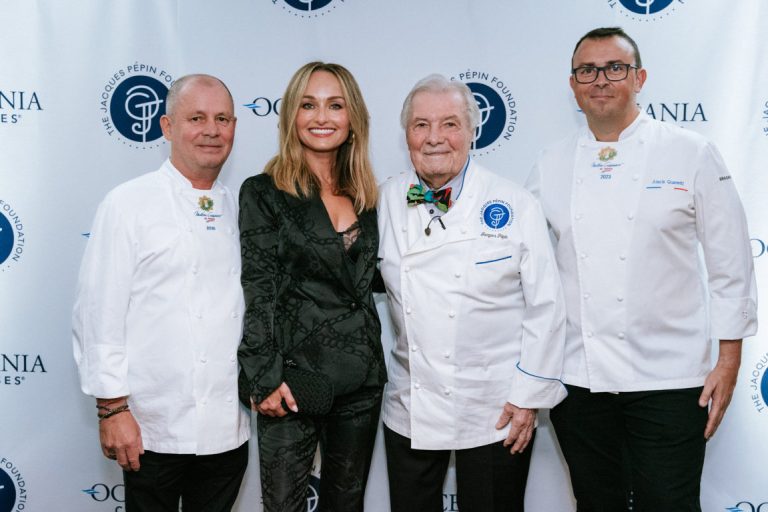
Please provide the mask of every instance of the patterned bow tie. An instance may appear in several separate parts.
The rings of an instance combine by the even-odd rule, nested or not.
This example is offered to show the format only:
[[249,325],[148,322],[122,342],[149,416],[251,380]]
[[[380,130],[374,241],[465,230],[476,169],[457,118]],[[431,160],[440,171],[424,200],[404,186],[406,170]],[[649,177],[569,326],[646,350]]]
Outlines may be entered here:
[[433,191],[420,184],[411,184],[406,197],[408,205],[412,206],[424,203],[433,203],[437,208],[443,212],[447,212],[452,204],[450,199],[451,191],[451,187],[446,188],[438,191]]

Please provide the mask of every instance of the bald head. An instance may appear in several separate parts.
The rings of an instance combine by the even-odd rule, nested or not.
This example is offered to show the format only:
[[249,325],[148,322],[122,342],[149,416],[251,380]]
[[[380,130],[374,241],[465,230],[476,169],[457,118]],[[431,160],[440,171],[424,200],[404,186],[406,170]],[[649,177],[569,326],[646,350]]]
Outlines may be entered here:
[[225,84],[219,79],[211,75],[203,74],[189,74],[178,79],[173,83],[168,92],[166,99],[166,115],[173,116],[180,98],[188,87],[192,84],[213,87],[222,87],[226,92],[232,105],[232,110],[234,110],[234,103],[231,93]]

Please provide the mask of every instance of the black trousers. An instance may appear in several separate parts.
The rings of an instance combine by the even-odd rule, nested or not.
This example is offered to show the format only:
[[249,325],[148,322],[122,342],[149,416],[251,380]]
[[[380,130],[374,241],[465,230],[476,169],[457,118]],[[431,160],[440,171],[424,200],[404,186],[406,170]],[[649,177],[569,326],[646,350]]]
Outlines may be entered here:
[[322,416],[310,416],[299,414],[290,414],[281,418],[274,418],[259,414],[257,420],[263,504],[263,512],[305,512],[307,508],[307,494],[312,463],[319,442],[321,457],[321,473],[318,511],[341,512],[363,512],[364,497],[377,429],[381,404],[382,388],[363,388],[363,389],[336,398],[330,412]]
[[622,393],[592,393],[583,387],[567,386],[569,396],[551,411],[550,418],[569,469],[578,512],[612,512],[627,511],[631,504],[633,512],[700,512],[700,484],[705,452],[704,431],[708,415],[707,409],[699,407],[698,401],[702,388]]
[[136,472],[123,472],[125,488],[126,512],[178,512],[180,499],[184,512],[225,512],[230,511],[237,497],[248,461],[248,442],[238,448],[223,453],[211,455],[169,454],[146,451],[140,458],[140,470]]
[[[502,442],[468,449],[455,450],[458,509],[462,512],[516,512],[524,510],[524,498],[535,432],[529,445],[523,453],[512,455]],[[411,448],[411,440],[391,430],[385,424],[384,429],[389,482],[391,512],[444,512],[443,485],[449,463],[451,450],[420,450]]]

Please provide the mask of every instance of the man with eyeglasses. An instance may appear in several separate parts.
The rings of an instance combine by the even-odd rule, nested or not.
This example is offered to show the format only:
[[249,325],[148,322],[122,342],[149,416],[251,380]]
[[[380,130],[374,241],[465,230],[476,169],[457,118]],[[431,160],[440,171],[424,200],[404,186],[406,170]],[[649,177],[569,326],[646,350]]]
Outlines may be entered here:
[[[541,153],[528,181],[528,188],[539,196],[556,242],[556,253],[567,306],[566,351],[563,377],[570,395],[550,413],[568,467],[579,511],[662,511],[700,510],[700,484],[706,441],[714,434],[731,399],[739,368],[742,337],[754,335],[757,326],[755,281],[745,215],[732,180],[716,148],[697,133],[651,119],[640,111],[635,100],[647,77],[636,43],[620,28],[598,28],[581,37],[573,52],[570,84],[588,125]],[[710,359],[711,338],[719,341],[719,355],[713,370]],[[705,267],[700,266],[700,249]]]
[[98,208],[81,269],[73,318],[73,344],[83,392],[96,398],[102,453],[123,467],[126,511],[178,511],[180,500],[185,511],[229,511],[236,499],[248,460],[249,413],[237,399],[237,353],[242,331],[243,296],[240,281],[240,249],[235,198],[217,178],[232,148],[236,122],[231,94],[221,81],[209,75],[189,75],[176,80],[166,97],[166,114],[159,120],[164,136],[170,143],[170,157],[158,170],[132,179],[111,191]]

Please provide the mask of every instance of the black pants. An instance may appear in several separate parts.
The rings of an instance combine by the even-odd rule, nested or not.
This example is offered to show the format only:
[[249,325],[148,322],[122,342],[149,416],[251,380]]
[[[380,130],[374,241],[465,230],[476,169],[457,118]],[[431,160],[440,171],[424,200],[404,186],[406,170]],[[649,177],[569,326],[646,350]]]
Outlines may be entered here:
[[341,512],[359,512],[363,510],[364,497],[380,412],[382,388],[365,388],[348,395],[337,397],[330,412],[326,415],[313,417],[300,414],[290,414],[279,419],[258,414],[257,425],[259,447],[263,504],[264,512],[305,512],[307,508],[307,493],[311,468],[316,449],[319,442],[322,461],[318,511]]
[[569,396],[551,411],[550,418],[569,469],[578,512],[626,512],[631,504],[635,512],[700,512],[700,484],[705,452],[704,431],[708,414],[707,409],[699,407],[698,401],[702,388],[622,393],[593,393],[583,388],[567,386]]
[[[501,442],[469,449],[455,450],[458,509],[462,512],[516,512],[524,510],[524,497],[535,432],[529,445],[523,453],[511,455]],[[412,449],[410,439],[394,432],[385,425],[384,430],[389,482],[391,512],[444,512],[442,489],[450,458],[451,450],[426,450]]]
[[180,499],[185,512],[223,512],[230,511],[238,494],[248,461],[248,442],[238,448],[220,454],[208,455],[168,454],[146,451],[140,458],[140,470],[136,472],[123,472],[125,488],[126,512],[178,512]]

